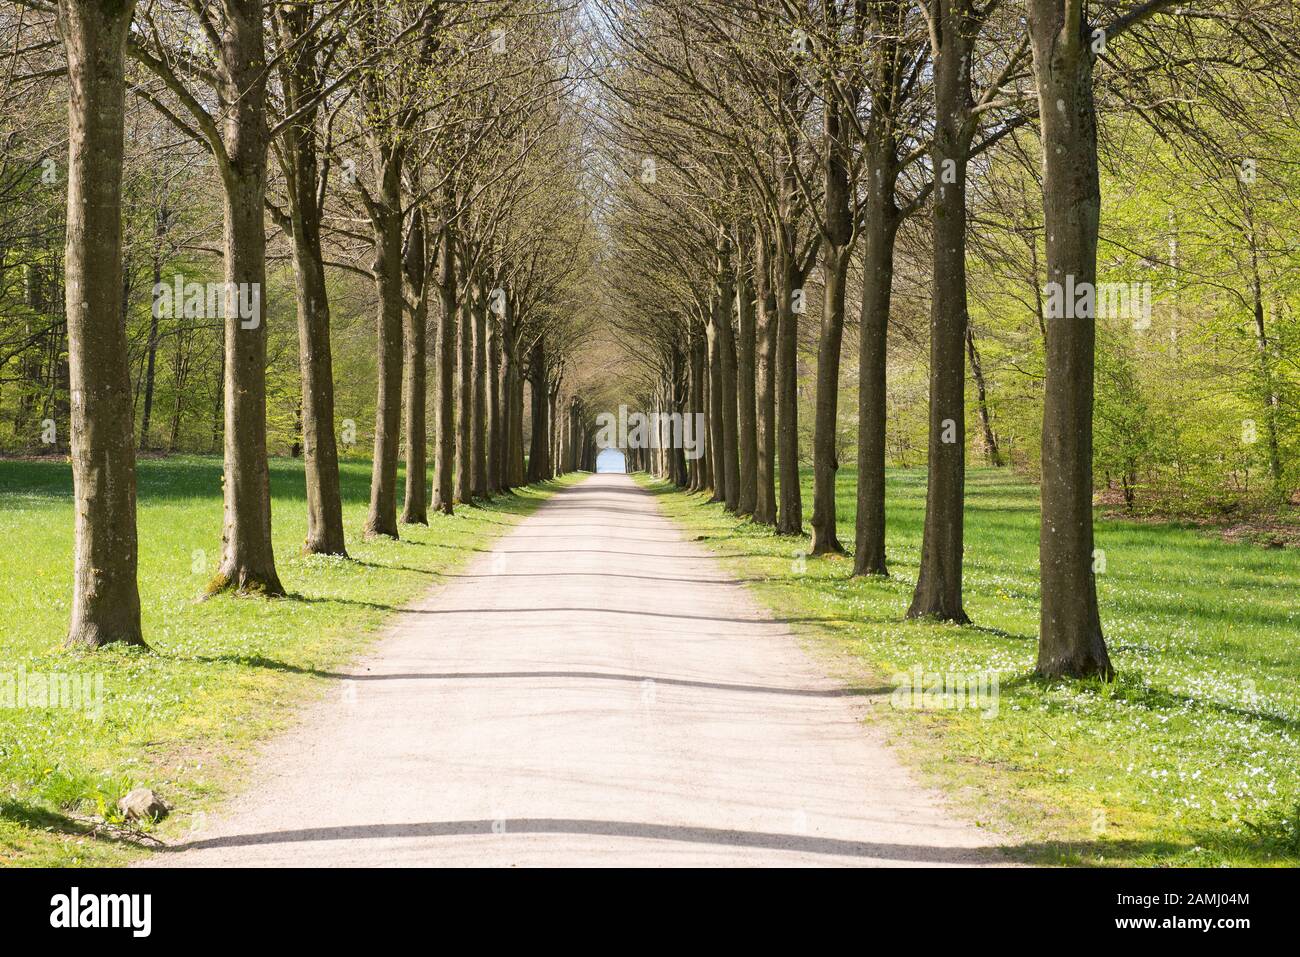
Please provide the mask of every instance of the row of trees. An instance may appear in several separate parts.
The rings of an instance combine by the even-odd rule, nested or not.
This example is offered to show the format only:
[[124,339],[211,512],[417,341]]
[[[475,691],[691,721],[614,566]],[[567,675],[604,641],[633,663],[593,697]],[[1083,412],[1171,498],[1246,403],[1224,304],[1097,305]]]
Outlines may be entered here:
[[[1093,476],[1132,492],[1146,469],[1235,474],[1238,466],[1207,456],[1204,422],[1248,417],[1275,489],[1285,490],[1295,457],[1295,248],[1289,208],[1297,132],[1279,106],[1296,90],[1293,5],[1283,0],[1218,0],[1208,10],[1151,2],[831,0],[602,0],[575,6],[532,0],[162,0],[146,5],[20,0],[3,5],[0,99],[13,106],[0,122],[0,416],[17,434],[70,420],[78,506],[77,597],[70,642],[141,641],[135,584],[134,451],[166,435],[168,449],[220,447],[225,461],[223,553],[212,589],[282,594],[271,546],[267,457],[275,437],[305,459],[310,553],[346,554],[338,471],[360,409],[374,420],[367,536],[398,536],[401,524],[594,460],[595,414],[626,398],[643,408],[706,416],[705,456],[669,449],[633,458],[788,536],[805,534],[800,446],[812,449],[811,553],[846,552],[834,499],[841,459],[857,456],[854,574],[887,575],[885,463],[907,459],[910,429],[921,435],[929,470],[921,569],[909,614],[962,622],[963,505],[968,446],[1038,471],[1043,488],[1041,673],[1109,675],[1092,567]],[[1137,275],[1170,292],[1155,321],[1176,345],[1159,350],[1095,308],[1099,278],[1127,283]],[[1199,430],[1179,427],[1157,375],[1184,376],[1188,354],[1219,391]],[[226,308],[158,310],[145,292],[216,271]],[[1146,163],[1144,192],[1187,210],[1178,221],[1109,186],[1102,233],[1102,187]],[[1165,164],[1201,187],[1190,206]],[[631,362],[632,372],[612,387],[605,366]]]
[[[30,83],[59,36],[66,55],[68,147],[64,287],[76,525],[75,588],[69,644],[143,643],[136,577],[135,406],[126,335],[123,254],[124,129],[133,110],[147,109],[207,156],[221,197],[222,309],[200,317],[220,322],[224,515],[222,559],[208,590],[283,595],[272,546],[267,436],[268,224],[278,226],[290,251],[301,379],[299,423],[307,486],[307,552],[345,556],[331,341],[330,271],[351,274],[373,288],[375,391],[374,451],[366,536],[398,537],[398,462],[405,455],[406,484],[399,520],[409,523],[556,473],[563,451],[580,446],[559,407],[564,370],[584,332],[579,281],[592,262],[591,223],[583,204],[583,138],[577,130],[571,62],[556,38],[567,35],[572,12],[545,3],[361,0],[324,3],[176,0],[138,8],[128,0],[61,0],[54,10],[35,0],[23,3],[11,24]],[[194,318],[176,302],[159,310],[158,294],[171,287],[159,252],[151,326]],[[433,405],[433,488],[426,488],[430,397]]]
[[[982,251],[971,228],[972,191],[982,205],[1007,168],[1024,169],[1039,194],[1035,209],[1021,209],[1014,226],[1029,236],[1041,336],[1041,618],[1038,672],[1049,677],[1111,674],[1096,598],[1093,531],[1094,419],[1100,193],[1099,117],[1147,124],[1167,142],[1196,146],[1230,178],[1243,164],[1222,134],[1240,120],[1241,95],[1264,69],[1279,83],[1295,75],[1282,36],[1295,17],[1288,5],[1219,3],[1210,10],[1175,9],[1169,2],[1083,4],[1065,0],[977,4],[963,0],[791,0],[598,3],[605,105],[600,128],[613,181],[610,283],[627,332],[639,341],[645,364],[641,399],[654,409],[706,413],[709,454],[696,461],[665,454],[659,465],[683,487],[708,490],[729,509],[791,536],[804,533],[799,470],[800,319],[818,304],[813,379],[811,554],[843,552],[834,499],[839,457],[841,363],[851,280],[857,288],[857,502],[853,574],[884,576],[889,334],[901,234],[928,253],[928,485],[920,573],[908,615],[962,622],[963,517],[968,375],[973,367],[983,445],[1000,460],[970,309],[967,263]],[[1054,288],[1071,297],[1065,312],[1042,311]],[[1175,97],[1188,94],[1189,71],[1195,71],[1194,120]]]

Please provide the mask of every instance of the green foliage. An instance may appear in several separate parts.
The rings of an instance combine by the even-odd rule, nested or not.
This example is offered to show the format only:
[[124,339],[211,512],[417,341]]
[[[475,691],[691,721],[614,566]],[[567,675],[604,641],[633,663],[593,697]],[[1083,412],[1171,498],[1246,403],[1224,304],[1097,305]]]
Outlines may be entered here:
[[1094,410],[1094,467],[1106,480],[1119,482],[1124,492],[1125,504],[1131,509],[1140,477],[1147,474],[1159,462],[1161,430],[1141,388],[1134,359],[1124,338],[1109,335],[1110,329],[1103,325],[1099,330],[1099,344],[1096,374],[1097,389]]
[[[1131,493],[1134,511],[1195,516],[1271,511],[1300,485],[1300,286],[1300,232],[1292,198],[1300,192],[1300,131],[1290,119],[1260,133],[1222,126],[1220,142],[1233,142],[1235,161],[1180,140],[1175,146],[1132,117],[1116,115],[1105,118],[1098,283],[1138,284],[1149,292],[1150,315],[1099,316],[1097,323],[1095,470],[1097,485]],[[1024,133],[1020,151],[996,155],[981,178],[975,214],[983,225],[971,235],[971,316],[983,361],[997,431],[1016,466],[1034,475],[1040,447],[1043,340],[1035,304],[1045,281],[1037,179],[1020,156],[1034,156],[1039,146],[1031,133]],[[1242,156],[1257,158],[1255,179],[1243,183],[1240,164]],[[1197,119],[1212,131],[1216,121],[1208,114]],[[1278,476],[1273,478],[1275,438]]]

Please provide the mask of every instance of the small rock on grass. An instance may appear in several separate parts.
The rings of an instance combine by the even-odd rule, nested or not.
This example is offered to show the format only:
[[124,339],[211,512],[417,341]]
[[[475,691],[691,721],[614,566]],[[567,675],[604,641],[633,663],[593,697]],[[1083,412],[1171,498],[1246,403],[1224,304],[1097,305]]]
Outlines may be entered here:
[[138,820],[161,819],[167,816],[170,809],[151,789],[141,787],[132,790],[118,801],[118,807],[127,820]]

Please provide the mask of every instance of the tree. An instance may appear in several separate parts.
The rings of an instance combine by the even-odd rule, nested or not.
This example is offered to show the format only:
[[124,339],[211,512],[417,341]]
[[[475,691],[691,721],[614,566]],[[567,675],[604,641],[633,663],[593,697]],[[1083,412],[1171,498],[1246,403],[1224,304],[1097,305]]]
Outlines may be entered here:
[[432,101],[430,94],[433,58],[440,45],[445,8],[440,1],[426,2],[371,3],[352,27],[359,68],[353,86],[359,112],[360,134],[370,155],[370,176],[356,178],[356,193],[371,229],[372,262],[369,267],[375,282],[377,304],[376,323],[377,391],[370,503],[365,526],[366,537],[398,538],[396,480],[400,441],[405,310],[404,227],[411,212],[409,198],[402,192],[416,124],[426,116]]
[[[1096,592],[1092,502],[1092,420],[1095,353],[1095,316],[1089,307],[1080,315],[1050,317],[1046,325],[1046,372],[1043,407],[1040,563],[1041,597],[1038,673],[1045,677],[1111,677],[1113,670],[1102,633]],[[1098,173],[1097,130],[1093,70],[1099,48],[1079,0],[1028,0],[1029,25],[1039,106],[1043,162],[1043,198],[1047,280],[1060,288],[1095,289],[1097,272],[1097,243],[1101,203]],[[1100,36],[1112,36],[1159,11],[1168,1],[1154,0],[1122,17]]]
[[[223,259],[225,284],[223,382],[224,404],[224,494],[222,552],[217,572],[208,587],[209,594],[229,590],[275,596],[284,594],[275,566],[271,535],[270,489],[266,431],[267,335],[263,297],[266,276],[265,207],[269,140],[264,5],[260,0],[225,0],[217,6],[193,8],[192,42],[202,44],[213,62],[210,70],[185,46],[169,47],[166,38],[182,32],[176,24],[159,23],[153,11],[143,12],[144,25],[127,46],[130,54],[161,80],[166,91],[180,106],[179,113],[164,101],[164,92],[134,87],[186,134],[204,143],[215,159],[223,187]],[[185,80],[193,80],[210,87],[218,108],[215,115]],[[236,305],[241,302],[249,306],[246,317]],[[157,16],[170,12],[160,6]]]
[[887,576],[885,540],[886,521],[885,488],[887,397],[887,350],[898,231],[905,218],[920,207],[928,190],[921,189],[910,201],[900,196],[899,181],[906,168],[917,160],[923,151],[909,140],[919,123],[911,114],[917,100],[917,78],[926,60],[927,45],[916,40],[909,26],[907,4],[889,1],[873,7],[872,32],[879,36],[872,50],[871,78],[868,84],[868,113],[863,125],[864,175],[862,284],[859,331],[859,395],[854,575]]
[[[822,317],[818,351],[813,463],[814,474],[811,554],[841,554],[844,550],[837,536],[836,491],[839,375],[849,269],[858,237],[860,220],[857,199],[860,156],[854,125],[865,80],[866,59],[852,55],[863,48],[868,32],[866,3],[841,4],[838,0],[826,0],[818,6],[820,17],[814,45],[817,55],[816,93],[822,106],[819,160],[822,167],[821,215],[815,218],[821,241]],[[816,198],[809,196],[810,207]]]
[[[969,621],[963,606],[965,435],[966,347],[970,339],[967,293],[967,176],[971,158],[1020,124],[1021,117],[1011,118],[977,147],[973,144],[981,121],[996,104],[1003,85],[1021,63],[1027,48],[1017,23],[1001,25],[1011,52],[999,58],[976,48],[983,35],[991,33],[989,17],[997,8],[995,3],[978,10],[969,0],[936,0],[929,14],[934,80],[935,118],[931,145],[932,173],[936,180],[932,193],[932,282],[930,337],[930,387],[927,495],[920,570],[908,618],[930,617],[961,623]],[[978,94],[974,88],[974,63],[1001,63]]]
[[114,642],[143,645],[137,577],[136,484],[132,404],[122,303],[122,247],[121,202],[125,85],[125,48],[134,8],[133,0],[60,0],[59,22],[67,55],[69,82],[69,144],[66,273],[71,402],[71,437],[75,507],[74,592],[67,646],[97,647]]
[[301,378],[302,425],[308,528],[303,553],[346,556],[334,415],[334,388],[330,328],[330,311],[322,241],[323,198],[329,181],[319,161],[318,128],[321,98],[328,82],[324,59],[338,43],[339,31],[321,24],[313,6],[305,4],[276,4],[275,21],[283,54],[278,60],[284,119],[279,125],[281,148],[276,151],[284,177],[289,213],[272,210],[281,227],[292,239]]

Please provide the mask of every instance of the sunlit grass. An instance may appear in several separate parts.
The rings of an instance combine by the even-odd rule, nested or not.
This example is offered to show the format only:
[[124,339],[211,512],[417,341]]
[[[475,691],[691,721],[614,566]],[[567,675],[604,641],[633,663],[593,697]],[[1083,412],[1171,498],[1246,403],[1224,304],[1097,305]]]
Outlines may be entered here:
[[[972,628],[904,621],[918,569],[925,487],[923,470],[892,471],[889,476],[888,580],[851,579],[851,558],[802,558],[807,539],[776,537],[765,527],[738,521],[719,507],[652,482],[666,508],[750,581],[768,607],[804,622],[825,650],[844,651],[886,687],[891,677],[920,665],[926,672],[999,673],[1000,695],[997,716],[986,720],[979,712],[895,710],[884,695],[871,710],[888,722],[927,779],[944,786],[968,815],[1002,826],[1031,860],[1097,864],[1251,865],[1300,863],[1300,563],[1296,552],[1228,542],[1198,530],[1124,521],[1099,521],[1096,540],[1106,563],[1098,587],[1105,630],[1119,677],[1115,683],[1043,683],[1032,678],[1038,626],[1037,489],[1006,472],[976,469],[968,477],[965,601]],[[837,511],[842,541],[853,543],[854,472],[839,475]],[[811,487],[805,475],[804,503],[810,514]]]
[[111,841],[86,835],[85,822],[136,784],[152,787],[177,809],[169,828],[184,827],[191,816],[227,791],[250,744],[285,724],[296,707],[325,685],[328,673],[355,653],[394,609],[422,593],[540,502],[547,489],[525,489],[483,507],[458,509],[454,517],[433,516],[430,527],[402,526],[402,541],[362,542],[360,535],[368,500],[369,462],[348,461],[341,467],[350,560],[300,556],[306,525],[302,463],[289,458],[272,461],[273,524],[278,570],[290,597],[273,601],[226,596],[195,602],[217,566],[221,529],[221,465],[218,458],[190,456],[143,460],[139,466],[140,585],[144,631],[152,651],[109,649],[83,655],[59,651],[69,617],[72,543],[71,475],[67,463],[0,461],[0,624],[0,675],[103,675],[103,714],[97,721],[80,710],[0,706],[0,863],[65,864],[117,863],[128,852]]

